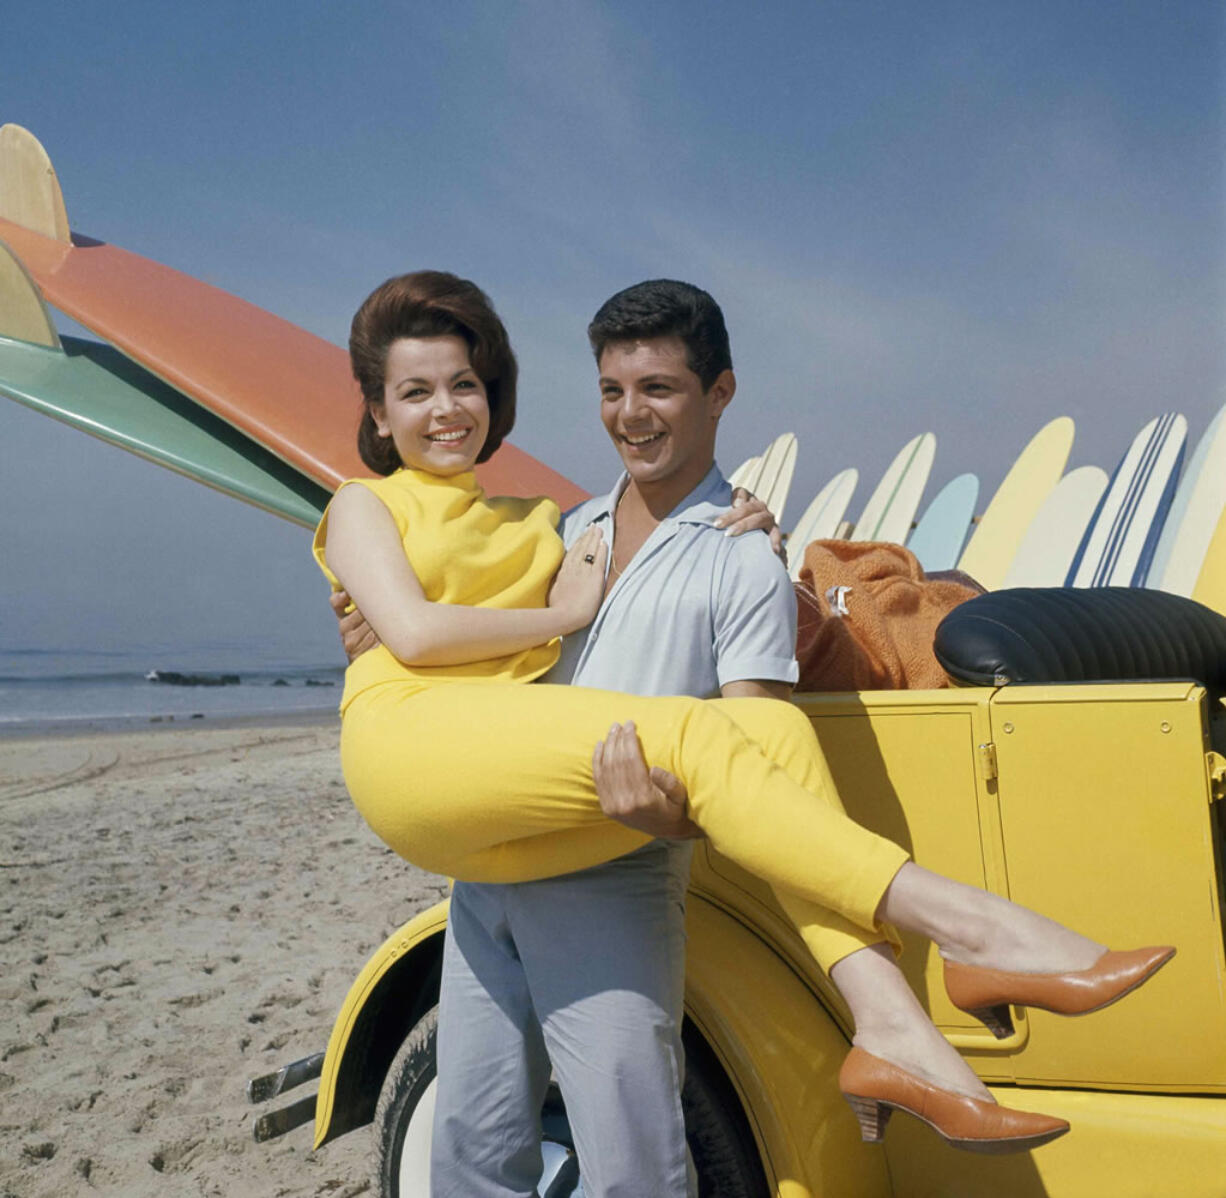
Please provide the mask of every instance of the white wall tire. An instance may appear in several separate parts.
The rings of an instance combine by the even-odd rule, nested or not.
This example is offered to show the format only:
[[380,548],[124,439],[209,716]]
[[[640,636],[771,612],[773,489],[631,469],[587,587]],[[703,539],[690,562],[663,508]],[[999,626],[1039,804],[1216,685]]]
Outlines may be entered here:
[[437,1032],[437,1006],[429,1010],[410,1031],[388,1070],[378,1101],[373,1122],[378,1193],[385,1198],[428,1198],[430,1178],[430,1151],[437,1084],[436,1044]]
[[[436,1053],[438,1012],[434,1006],[412,1027],[386,1074],[373,1121],[379,1198],[428,1198],[431,1138],[437,1085]],[[688,1024],[686,1029],[687,1077],[683,1098],[689,1143],[699,1179],[699,1198],[768,1198],[769,1192],[749,1127],[731,1086],[705,1042]],[[537,1189],[543,1198],[575,1198],[582,1193],[579,1172],[565,1132],[546,1139],[542,1147],[544,1173]],[[547,1109],[556,1117],[560,1099],[553,1087]]]

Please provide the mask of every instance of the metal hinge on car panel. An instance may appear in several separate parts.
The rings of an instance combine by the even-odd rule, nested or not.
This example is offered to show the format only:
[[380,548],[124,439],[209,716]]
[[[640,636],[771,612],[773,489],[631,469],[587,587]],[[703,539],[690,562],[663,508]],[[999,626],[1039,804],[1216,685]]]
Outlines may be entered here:
[[1210,751],[1207,755],[1207,765],[1210,783],[1210,796],[1212,801],[1221,801],[1226,798],[1226,758],[1216,752]]
[[991,781],[997,779],[998,773],[996,747],[994,742],[985,742],[978,746],[977,756],[979,772],[982,779],[986,781]]

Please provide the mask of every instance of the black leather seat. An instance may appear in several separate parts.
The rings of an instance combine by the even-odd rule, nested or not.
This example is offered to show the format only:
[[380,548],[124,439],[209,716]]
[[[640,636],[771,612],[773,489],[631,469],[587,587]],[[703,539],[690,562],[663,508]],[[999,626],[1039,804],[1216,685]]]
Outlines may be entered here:
[[1216,697],[1226,692],[1226,618],[1190,599],[1150,589],[1111,587],[1087,589],[1059,588],[1020,588],[989,593],[964,603],[948,614],[935,631],[934,648],[938,661],[954,681],[976,685],[1139,680],[1190,679],[1202,684]]

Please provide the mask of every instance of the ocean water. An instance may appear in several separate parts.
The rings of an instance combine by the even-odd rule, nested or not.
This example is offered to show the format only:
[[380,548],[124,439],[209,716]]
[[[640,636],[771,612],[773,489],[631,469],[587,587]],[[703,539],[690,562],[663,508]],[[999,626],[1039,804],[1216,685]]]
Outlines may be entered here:
[[[122,723],[158,720],[292,714],[335,710],[339,704],[344,667],[336,662],[315,663],[292,660],[291,656],[260,644],[236,643],[183,646],[152,645],[113,651],[79,648],[15,648],[0,646],[0,730],[15,732],[26,726],[84,723]],[[234,674],[240,682],[229,685],[177,685],[147,680],[146,675],[154,670],[212,678]]]

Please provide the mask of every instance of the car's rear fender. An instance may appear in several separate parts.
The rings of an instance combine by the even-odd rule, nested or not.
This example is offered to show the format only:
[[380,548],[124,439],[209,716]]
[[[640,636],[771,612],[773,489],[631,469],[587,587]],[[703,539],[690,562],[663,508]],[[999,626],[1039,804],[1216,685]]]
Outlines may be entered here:
[[448,903],[442,902],[421,913],[393,933],[370,958],[353,983],[336,1018],[325,1055],[315,1110],[315,1148],[371,1121],[386,1071],[408,1032],[424,1012],[437,1002]]

